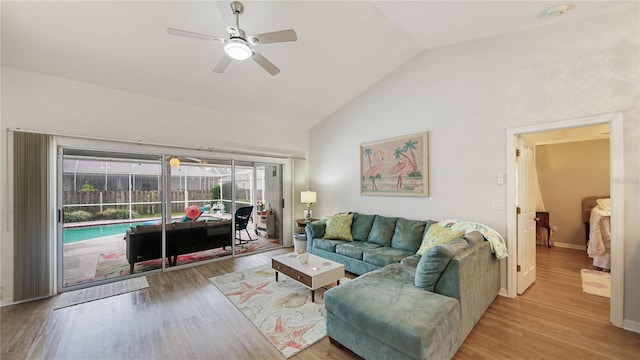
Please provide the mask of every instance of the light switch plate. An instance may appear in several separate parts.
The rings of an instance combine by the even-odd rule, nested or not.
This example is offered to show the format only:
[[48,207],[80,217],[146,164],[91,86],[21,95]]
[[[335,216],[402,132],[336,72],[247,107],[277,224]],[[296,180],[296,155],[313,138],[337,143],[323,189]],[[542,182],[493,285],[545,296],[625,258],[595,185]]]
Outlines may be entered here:
[[504,209],[504,201],[500,200],[493,200],[493,203],[492,208],[496,210],[500,210]]

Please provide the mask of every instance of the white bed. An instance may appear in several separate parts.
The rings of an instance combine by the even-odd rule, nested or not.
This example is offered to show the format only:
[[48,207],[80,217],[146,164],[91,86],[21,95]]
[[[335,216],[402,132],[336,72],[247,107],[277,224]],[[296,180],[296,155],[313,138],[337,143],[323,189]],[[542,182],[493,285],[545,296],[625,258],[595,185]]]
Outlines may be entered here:
[[610,258],[611,238],[610,223],[611,209],[610,198],[600,197],[595,198],[595,205],[590,210],[583,199],[583,214],[589,210],[589,217],[588,227],[586,223],[585,229],[588,229],[588,235],[587,252],[589,257],[593,258],[593,265],[599,268],[610,270]]

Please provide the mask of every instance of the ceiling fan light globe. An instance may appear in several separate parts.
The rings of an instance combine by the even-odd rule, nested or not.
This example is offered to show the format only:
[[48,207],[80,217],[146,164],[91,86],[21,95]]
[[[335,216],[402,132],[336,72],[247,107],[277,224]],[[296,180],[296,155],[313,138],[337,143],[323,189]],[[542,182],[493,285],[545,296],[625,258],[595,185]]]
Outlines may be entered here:
[[253,52],[249,45],[244,41],[240,39],[230,39],[224,46],[225,53],[230,57],[236,60],[246,60],[252,56]]

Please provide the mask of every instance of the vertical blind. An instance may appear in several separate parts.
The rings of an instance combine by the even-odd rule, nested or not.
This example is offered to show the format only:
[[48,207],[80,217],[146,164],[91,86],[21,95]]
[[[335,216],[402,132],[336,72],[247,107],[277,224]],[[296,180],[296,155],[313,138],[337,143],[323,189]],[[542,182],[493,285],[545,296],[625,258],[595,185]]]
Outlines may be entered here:
[[14,132],[13,137],[14,173],[13,178],[14,190],[14,280],[14,301],[26,300],[50,295],[51,283],[50,268],[51,264],[50,251],[51,243],[48,238],[49,220],[47,212],[49,204],[49,151],[50,135]]

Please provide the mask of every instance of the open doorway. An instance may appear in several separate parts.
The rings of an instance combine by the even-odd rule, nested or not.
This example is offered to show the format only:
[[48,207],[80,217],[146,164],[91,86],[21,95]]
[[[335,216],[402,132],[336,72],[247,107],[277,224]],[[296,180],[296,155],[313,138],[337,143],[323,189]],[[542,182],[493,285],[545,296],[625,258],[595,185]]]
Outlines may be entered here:
[[[596,116],[509,130],[507,136],[507,145],[508,153],[514,153],[508,158],[507,179],[517,179],[517,159],[515,150],[518,140],[521,135],[531,136],[532,134],[598,125],[610,126],[610,179],[615,179],[622,176],[622,114],[607,114]],[[623,217],[622,190],[620,184],[614,181],[610,181],[610,190],[612,207],[611,224],[612,247],[611,252],[611,287],[610,320],[615,326],[622,327],[622,322],[624,269],[623,264],[623,254],[622,221]],[[518,290],[519,274],[517,270],[520,264],[519,253],[521,248],[531,245],[531,238],[527,241],[519,238],[517,209],[518,203],[518,186],[517,181],[511,181],[508,186],[507,201],[508,206],[507,219],[510,259],[507,266],[507,295],[514,298]]]

